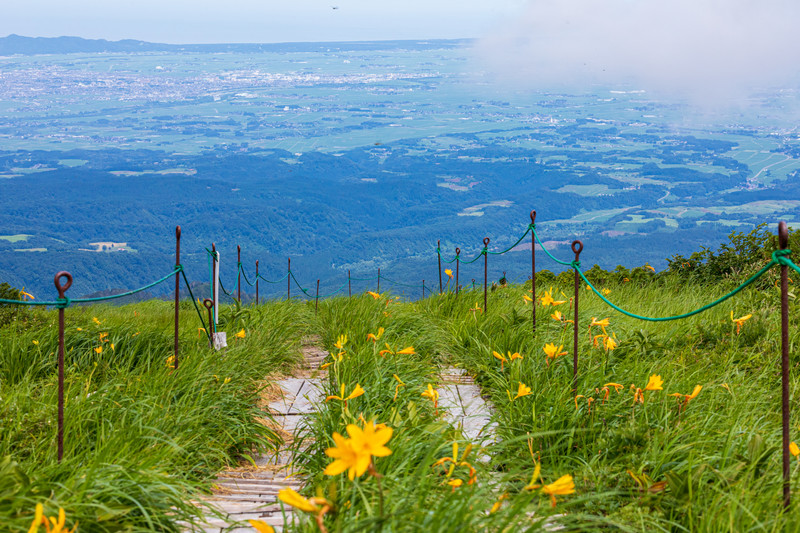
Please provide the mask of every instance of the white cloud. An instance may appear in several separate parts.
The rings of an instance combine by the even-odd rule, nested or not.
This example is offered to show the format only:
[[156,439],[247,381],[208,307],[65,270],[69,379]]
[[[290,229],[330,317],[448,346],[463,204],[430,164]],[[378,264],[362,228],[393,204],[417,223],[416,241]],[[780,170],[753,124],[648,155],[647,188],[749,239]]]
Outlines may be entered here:
[[531,87],[545,87],[597,83],[607,85],[629,83],[651,91],[688,97],[702,102],[740,98],[755,89],[796,86],[800,80],[800,40],[796,35],[800,22],[800,2],[793,0],[532,0],[522,15],[501,25],[477,44],[477,52],[489,70],[504,80]]

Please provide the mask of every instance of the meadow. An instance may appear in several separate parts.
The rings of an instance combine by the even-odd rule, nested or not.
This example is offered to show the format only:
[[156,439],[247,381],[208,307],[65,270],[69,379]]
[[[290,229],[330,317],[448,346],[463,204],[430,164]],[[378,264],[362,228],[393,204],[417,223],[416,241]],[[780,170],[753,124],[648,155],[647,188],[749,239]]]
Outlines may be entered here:
[[[171,308],[163,302],[68,309],[67,435],[64,463],[55,461],[54,312],[23,312],[0,328],[0,519],[14,531],[27,531],[36,503],[43,503],[49,516],[64,507],[68,525],[79,522],[81,531],[176,531],[178,521],[191,522],[198,512],[186,502],[209,488],[210,479],[225,465],[248,462],[253,453],[280,446],[280,437],[260,421],[269,417],[259,406],[259,393],[278,369],[284,371],[300,358],[296,349],[302,336],[315,333],[329,353],[324,389],[329,398],[306,420],[304,434],[293,442],[294,462],[307,484],[299,497],[283,496],[297,508],[290,531],[527,531],[560,529],[566,531],[794,531],[800,529],[797,502],[783,512],[780,445],[779,298],[774,269],[742,293],[701,315],[675,322],[647,323],[620,316],[580,283],[579,372],[573,393],[571,304],[574,288],[571,273],[537,275],[537,331],[531,327],[530,284],[494,285],[485,311],[481,291],[469,289],[406,302],[377,292],[321,301],[315,315],[313,301],[271,302],[257,306],[227,306],[222,314],[232,345],[224,354],[212,352],[190,319],[184,320],[181,335],[183,354],[178,370],[171,370]],[[586,275],[618,305],[638,313],[661,316],[686,312],[725,294],[766,262],[775,242],[763,231],[737,236],[722,247],[675,260],[661,273],[644,266],[610,272],[592,268]],[[465,440],[459,428],[448,423],[434,393],[442,369],[456,366],[473,375],[493,409],[493,440],[482,445]],[[798,315],[794,290],[789,299],[792,321]],[[800,336],[793,322],[789,341],[796,347]],[[370,449],[366,461],[353,442]],[[792,481],[797,482],[798,459],[793,459]],[[790,428],[796,433],[800,419],[795,412]]]

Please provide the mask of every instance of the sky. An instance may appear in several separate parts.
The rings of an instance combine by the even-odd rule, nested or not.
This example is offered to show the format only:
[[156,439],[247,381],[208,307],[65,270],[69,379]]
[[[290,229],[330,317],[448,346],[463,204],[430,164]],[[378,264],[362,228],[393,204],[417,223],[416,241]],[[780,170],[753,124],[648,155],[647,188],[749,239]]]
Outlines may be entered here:
[[129,38],[153,42],[188,44],[233,42],[240,43],[379,40],[481,37],[525,9],[525,0],[282,0],[47,0],[12,0],[4,2],[0,24],[0,36],[12,34],[43,37],[70,36],[116,40]]

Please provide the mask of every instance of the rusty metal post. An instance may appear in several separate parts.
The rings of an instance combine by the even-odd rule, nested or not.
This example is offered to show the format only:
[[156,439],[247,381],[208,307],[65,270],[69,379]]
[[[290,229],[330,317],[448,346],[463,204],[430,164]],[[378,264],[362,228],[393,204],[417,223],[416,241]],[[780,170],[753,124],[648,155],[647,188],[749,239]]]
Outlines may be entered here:
[[288,258],[287,277],[287,301],[290,300],[291,274],[291,258]]
[[[57,449],[58,461],[61,462],[63,455],[64,415],[64,352],[65,354],[64,341],[65,321],[64,319],[65,307],[59,307],[58,367],[58,408]],[[55,275],[54,282],[60,300],[66,299],[65,292],[72,286],[73,279],[70,273],[65,271],[60,271]],[[65,285],[61,285],[61,277],[67,278]]]
[[472,288],[474,292],[475,288],[476,281],[473,277],[472,280]]
[[241,305],[241,274],[242,270],[241,261],[241,249],[239,245],[237,245],[237,299]]
[[380,294],[380,268],[378,268],[377,288],[377,293]]
[[[579,304],[580,277],[577,269],[578,267],[576,263],[575,267],[574,280],[574,324],[573,373],[573,381],[572,385],[573,393],[577,392],[578,360],[578,332]],[[575,262],[579,262],[579,256],[583,248],[583,243],[579,240],[574,240],[571,246],[572,250],[575,254]]]
[[255,283],[256,289],[256,304],[258,307],[259,301],[259,260],[256,260],[256,285]]
[[351,274],[349,269],[348,272],[348,291],[349,297],[352,297],[351,282]]
[[[212,286],[211,288],[212,294],[212,300],[216,305],[217,299],[216,279],[217,267],[217,257],[216,252],[215,243],[212,243],[212,278],[211,282]],[[215,329],[215,322],[213,328],[211,329]]]
[[[175,276],[175,298],[174,341],[174,369],[177,370],[179,362],[179,342],[178,338],[179,332],[179,310],[180,272],[177,272]],[[180,267],[180,249],[181,227],[176,225],[175,235],[176,233],[176,268]]]
[[483,253],[485,260],[485,269],[484,292],[484,314],[488,313],[488,245],[491,240],[487,237],[483,239],[484,246]]
[[532,262],[532,268],[531,272],[532,290],[532,330],[535,335],[536,328],[536,277],[535,254],[535,235],[533,227],[535,223],[536,211],[532,210],[530,213],[531,225],[531,240]]
[[320,281],[318,278],[316,285],[316,289],[315,306],[315,315],[317,314],[318,310],[319,291],[319,287]]
[[459,277],[460,255],[460,248],[456,247],[456,293],[458,296],[459,290]]
[[213,300],[209,299],[204,299],[203,304],[206,308],[208,312],[209,324],[209,331],[207,332],[209,339],[209,347],[213,347],[213,330],[211,326],[212,320],[212,311],[214,304]]
[[[789,313],[788,298],[788,267],[781,264],[781,347],[782,351],[781,358],[782,406],[782,451],[784,508],[788,509],[790,505],[791,492],[790,483],[790,439],[789,428],[790,420],[789,387],[790,370],[789,363],[789,328],[788,317]],[[785,221],[780,221],[778,229],[779,248],[784,251],[788,246],[788,229]]]
[[423,278],[422,283],[422,299],[426,298],[425,297],[425,281]]
[[443,291],[442,280],[441,257],[440,246],[440,242],[441,241],[437,240],[437,251],[438,265],[439,275],[440,295]]

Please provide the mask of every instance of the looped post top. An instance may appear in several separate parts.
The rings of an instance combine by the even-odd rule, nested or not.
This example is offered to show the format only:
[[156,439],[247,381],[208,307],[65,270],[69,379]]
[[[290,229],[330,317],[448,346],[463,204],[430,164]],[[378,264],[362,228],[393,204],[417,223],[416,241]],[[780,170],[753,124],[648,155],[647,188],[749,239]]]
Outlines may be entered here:
[[460,251],[461,251],[459,247],[458,247],[454,250],[456,251],[456,255],[459,256],[460,256]]
[[531,225],[532,227],[535,223],[536,213],[536,210],[532,210],[530,213]]
[[[60,271],[55,275],[54,279],[54,283],[59,295],[59,299],[66,299],[65,293],[71,286],[73,282],[73,277],[69,272],[65,271]],[[67,279],[65,286],[61,284],[61,279],[62,277]]]
[[206,309],[211,310],[214,304],[213,300],[206,298],[205,300],[204,298],[203,304]]
[[481,253],[484,255],[486,255],[488,250],[488,245],[490,241],[491,240],[487,237],[483,239],[483,241],[484,247]]
[[176,234],[176,239],[180,239],[181,235],[181,228],[179,224],[176,228],[175,232]]
[[575,261],[579,261],[579,256],[583,249],[583,244],[580,240],[576,240],[572,242],[571,247],[572,251],[575,253]]

